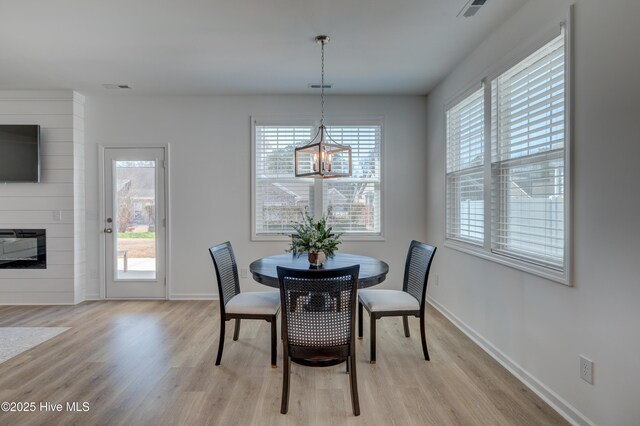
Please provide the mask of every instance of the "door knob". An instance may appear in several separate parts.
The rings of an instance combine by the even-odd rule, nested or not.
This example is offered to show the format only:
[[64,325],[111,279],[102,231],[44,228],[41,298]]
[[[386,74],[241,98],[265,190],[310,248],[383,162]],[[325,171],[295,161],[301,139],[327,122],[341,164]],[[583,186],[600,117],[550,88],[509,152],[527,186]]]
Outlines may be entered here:
[[109,233],[109,234],[113,233],[113,229],[109,228],[105,228],[104,231],[105,233]]

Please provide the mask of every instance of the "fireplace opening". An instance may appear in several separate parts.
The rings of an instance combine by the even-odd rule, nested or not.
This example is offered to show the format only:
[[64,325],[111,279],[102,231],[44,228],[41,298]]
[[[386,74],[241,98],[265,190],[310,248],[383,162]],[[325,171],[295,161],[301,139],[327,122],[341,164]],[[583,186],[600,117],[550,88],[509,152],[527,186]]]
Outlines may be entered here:
[[46,229],[0,229],[0,269],[46,269]]

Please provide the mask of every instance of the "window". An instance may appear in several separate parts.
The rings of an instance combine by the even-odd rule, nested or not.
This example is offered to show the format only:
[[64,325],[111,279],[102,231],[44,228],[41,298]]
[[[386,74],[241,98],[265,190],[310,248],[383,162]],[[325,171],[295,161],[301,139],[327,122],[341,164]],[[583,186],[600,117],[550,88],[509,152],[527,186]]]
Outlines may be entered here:
[[348,178],[332,179],[323,180],[323,202],[329,222],[337,232],[368,234],[380,234],[381,204],[380,126],[328,126],[328,133],[335,141],[352,148],[352,176]]
[[484,88],[480,88],[447,111],[447,173],[446,180],[447,198],[446,202],[447,218],[447,238],[460,240],[479,245],[483,245],[484,237],[484,99]]
[[332,139],[352,148],[352,176],[348,178],[325,179],[299,178],[294,177],[294,148],[306,144],[315,135],[316,127],[308,123],[301,125],[273,124],[256,120],[254,126],[253,233],[255,239],[278,239],[291,233],[291,224],[300,221],[305,211],[316,217],[325,214],[336,232],[344,232],[345,236],[378,237],[382,236],[381,164],[381,122],[371,123],[327,126],[327,130]]
[[[512,67],[485,81],[485,87],[471,94],[447,110],[446,238],[450,241],[463,243],[470,248],[474,247],[488,257],[563,282],[567,281],[567,191],[565,173],[567,166],[567,136],[565,30],[561,34]],[[484,111],[484,105],[491,105],[490,111]],[[490,150],[490,161],[484,155]]]
[[563,34],[527,58],[492,81],[492,141],[493,221],[492,250],[499,253],[534,262],[562,271],[564,260],[564,223],[565,71],[564,36]]

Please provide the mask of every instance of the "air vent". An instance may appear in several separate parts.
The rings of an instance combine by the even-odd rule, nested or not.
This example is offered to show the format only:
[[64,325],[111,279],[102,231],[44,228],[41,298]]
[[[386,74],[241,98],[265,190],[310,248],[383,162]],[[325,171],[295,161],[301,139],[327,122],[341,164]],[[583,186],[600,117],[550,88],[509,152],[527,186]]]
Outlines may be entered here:
[[133,88],[129,85],[123,84],[102,84],[102,87],[109,90],[116,90],[127,89],[131,89]]
[[[321,88],[321,84],[317,83],[310,83],[309,85],[308,83],[308,88],[316,89],[320,89]],[[332,84],[324,84],[324,89],[330,89],[332,88]]]
[[462,9],[457,16],[459,17],[462,16],[466,18],[476,15],[479,10],[486,2],[486,0],[469,0]]

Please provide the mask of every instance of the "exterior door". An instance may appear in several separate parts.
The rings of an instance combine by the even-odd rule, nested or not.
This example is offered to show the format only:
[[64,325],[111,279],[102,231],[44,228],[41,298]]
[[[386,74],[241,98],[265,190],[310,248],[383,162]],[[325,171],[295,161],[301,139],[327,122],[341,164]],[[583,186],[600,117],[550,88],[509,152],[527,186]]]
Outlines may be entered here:
[[105,297],[110,298],[166,298],[166,290],[165,267],[166,263],[165,176],[165,148],[104,148],[104,191],[105,221],[104,225],[105,241]]

